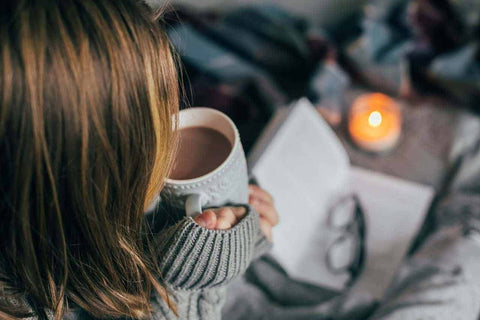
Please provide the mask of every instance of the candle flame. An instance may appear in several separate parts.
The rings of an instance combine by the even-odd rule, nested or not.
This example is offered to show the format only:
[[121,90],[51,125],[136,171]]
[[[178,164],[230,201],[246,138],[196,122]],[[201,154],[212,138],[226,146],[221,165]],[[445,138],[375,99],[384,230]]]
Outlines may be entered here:
[[379,127],[382,122],[382,116],[380,112],[376,111],[374,111],[369,115],[368,122],[370,126],[375,127]]

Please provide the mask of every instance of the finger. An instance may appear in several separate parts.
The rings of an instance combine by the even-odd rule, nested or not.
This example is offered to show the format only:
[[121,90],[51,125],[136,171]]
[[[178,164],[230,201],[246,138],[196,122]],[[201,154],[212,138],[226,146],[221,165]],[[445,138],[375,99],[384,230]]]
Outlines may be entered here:
[[198,215],[193,218],[196,223],[202,227],[209,229],[215,229],[217,222],[217,216],[214,211],[210,210],[205,211],[199,215]]
[[226,230],[232,228],[237,222],[237,218],[234,213],[232,209],[228,207],[223,208],[217,209],[217,221],[215,229],[220,230]]
[[266,202],[274,204],[274,200],[273,198],[268,192],[261,188],[255,185],[249,185],[249,195],[260,199]]
[[237,223],[239,221],[246,215],[247,211],[245,207],[228,207],[232,209],[237,219]]
[[274,199],[272,195],[263,189],[256,185],[249,185],[249,194],[266,202],[273,203],[274,201]]
[[263,234],[264,234],[268,241],[273,242],[272,227],[268,221],[266,219],[260,218],[260,227]]
[[272,226],[278,225],[279,221],[279,217],[277,212],[274,206],[270,203],[265,202],[260,200],[256,198],[250,197],[249,202],[252,207],[259,213],[261,217],[267,219]]

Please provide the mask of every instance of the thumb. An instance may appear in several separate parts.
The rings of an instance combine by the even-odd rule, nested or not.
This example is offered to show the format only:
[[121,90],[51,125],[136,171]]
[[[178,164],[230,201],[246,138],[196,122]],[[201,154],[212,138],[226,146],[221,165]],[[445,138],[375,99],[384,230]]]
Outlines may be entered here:
[[196,223],[202,227],[209,229],[215,229],[217,221],[217,217],[213,210],[207,210],[205,211],[199,215],[198,215],[193,218]]

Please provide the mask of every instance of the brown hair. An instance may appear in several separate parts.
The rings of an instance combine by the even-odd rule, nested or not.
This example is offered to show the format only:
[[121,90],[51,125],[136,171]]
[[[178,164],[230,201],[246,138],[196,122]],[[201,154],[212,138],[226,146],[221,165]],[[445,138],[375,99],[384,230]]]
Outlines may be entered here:
[[154,253],[144,235],[149,233],[143,223],[143,210],[159,191],[170,167],[175,141],[176,116],[178,109],[178,85],[175,64],[168,40],[146,5],[130,0],[3,0],[0,4],[0,287],[0,318],[14,319],[30,316],[46,317],[45,310],[53,311],[56,319],[61,319],[68,306],[67,299],[97,318],[120,317],[144,318],[150,314],[150,298],[154,289],[168,302],[166,291],[162,285]]

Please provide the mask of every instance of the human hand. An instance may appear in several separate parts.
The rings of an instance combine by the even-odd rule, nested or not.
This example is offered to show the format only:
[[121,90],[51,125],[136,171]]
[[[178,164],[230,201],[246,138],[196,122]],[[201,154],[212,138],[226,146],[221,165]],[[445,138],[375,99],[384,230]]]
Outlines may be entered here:
[[224,207],[220,208],[216,208],[208,209],[201,213],[201,214],[194,217],[194,221],[199,225],[205,228],[215,230],[226,230],[231,228],[237,224],[246,214],[246,209],[243,207]]
[[[274,205],[273,197],[267,192],[261,188],[255,185],[249,185],[249,204],[260,214],[260,226],[263,233],[270,242],[273,242],[272,233],[273,226],[277,225],[279,221],[279,217]],[[194,217],[194,221],[202,227],[213,230],[226,230],[231,228],[237,224],[246,214],[246,209],[243,207],[223,207],[209,209]]]
[[277,225],[279,221],[279,217],[277,212],[274,206],[274,201],[272,196],[267,192],[261,188],[255,185],[249,185],[249,204],[259,213],[260,217],[260,226],[262,231],[266,237],[270,242],[273,242],[272,231],[273,226]]

